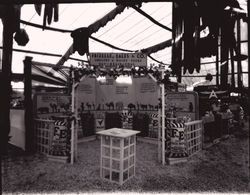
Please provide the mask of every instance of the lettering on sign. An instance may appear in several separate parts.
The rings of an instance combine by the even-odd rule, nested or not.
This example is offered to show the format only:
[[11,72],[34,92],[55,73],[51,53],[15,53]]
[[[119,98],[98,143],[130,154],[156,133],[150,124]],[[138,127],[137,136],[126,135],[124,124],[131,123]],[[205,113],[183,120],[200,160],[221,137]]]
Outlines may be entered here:
[[91,85],[89,84],[82,84],[82,82],[79,86],[79,91],[80,91],[86,94],[93,94],[93,89]]
[[128,94],[128,86],[116,86],[116,94]]
[[212,92],[210,94],[209,99],[213,97],[218,98],[215,91],[213,89]]
[[96,66],[97,66],[100,68],[106,68],[106,69],[123,67],[124,68],[131,68],[134,66],[145,67],[147,64],[147,57],[145,54],[141,53],[90,53],[90,64]]
[[141,86],[140,91],[141,93],[154,92],[156,91],[156,84],[154,83],[142,83]]

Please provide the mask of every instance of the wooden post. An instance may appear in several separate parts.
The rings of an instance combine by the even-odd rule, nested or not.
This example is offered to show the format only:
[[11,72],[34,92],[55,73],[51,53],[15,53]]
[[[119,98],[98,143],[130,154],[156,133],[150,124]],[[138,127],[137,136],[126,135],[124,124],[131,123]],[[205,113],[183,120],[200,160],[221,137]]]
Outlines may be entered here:
[[218,44],[219,46],[218,42],[218,38],[217,40],[216,55],[216,62],[215,67],[216,65],[216,85],[219,86],[219,52],[218,51],[219,47]]
[[0,115],[0,155],[3,154],[7,153],[7,147],[9,138],[10,126],[10,110],[11,88],[11,72],[12,58],[13,36],[14,31],[12,25],[11,26],[12,21],[11,12],[11,8],[10,6],[6,6],[6,13],[4,17],[2,18],[3,28],[3,41],[2,62],[2,72],[0,76],[0,84],[1,88],[0,99],[0,106],[1,110]]
[[32,57],[26,56],[23,62],[24,64],[24,92],[25,100],[24,98],[25,117],[25,148],[27,153],[30,154],[34,152],[34,137],[33,120],[33,116],[32,89],[32,77],[31,73],[32,65]]
[[[165,165],[165,86],[163,82],[161,85],[161,90],[162,94],[161,92],[162,106],[162,165]],[[161,72],[161,78],[164,79],[164,69],[162,69]]]
[[223,89],[224,88],[227,86],[228,80],[228,55],[229,49],[228,44],[227,33],[228,33],[225,26],[223,26],[221,30],[221,46],[220,50],[221,66],[220,72],[221,74],[220,79],[220,83]]
[[[237,32],[237,36],[236,45],[237,43],[236,50],[237,50],[236,55],[240,55],[241,53],[241,28],[240,23],[241,25],[240,18],[237,18],[236,24]],[[237,71],[238,79],[237,77],[238,83],[238,88],[242,88],[243,84],[242,86],[242,64],[240,59],[238,59],[237,62]]]
[[[249,49],[249,40],[250,38],[249,33],[250,35],[249,30],[249,22],[248,25],[248,98],[250,95],[250,65],[249,58],[250,54]],[[247,12],[249,16],[249,10],[250,12],[249,7],[249,0],[247,2]],[[250,121],[250,116],[249,118],[249,123]]]
[[[70,161],[72,165],[74,162],[74,157],[75,147],[74,142],[78,140],[75,140],[75,124],[74,126],[75,120],[72,120],[71,123],[71,159]],[[75,79],[74,70],[72,70],[72,85],[71,90],[72,88],[71,95],[71,110],[72,114],[74,113],[75,109],[74,110],[75,104]],[[75,116],[74,114],[73,116]]]
[[233,53],[234,55],[233,49],[234,48],[230,47],[230,55],[231,69],[231,84],[234,89],[235,87],[235,71],[234,66]]

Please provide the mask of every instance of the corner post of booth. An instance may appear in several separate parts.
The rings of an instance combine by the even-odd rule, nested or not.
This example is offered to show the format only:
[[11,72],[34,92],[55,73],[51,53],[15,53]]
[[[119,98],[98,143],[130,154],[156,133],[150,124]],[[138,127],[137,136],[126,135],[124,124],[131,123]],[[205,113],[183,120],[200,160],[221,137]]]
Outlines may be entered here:
[[[75,128],[74,122],[76,121],[72,120],[71,123],[71,154],[70,163],[72,164],[74,163],[74,159],[75,147],[74,142],[76,141],[75,138],[74,128]],[[74,110],[75,104],[75,78],[74,71],[72,71],[72,85],[71,89],[72,87],[71,96],[71,111],[73,115],[74,116],[75,116],[74,114],[75,108]]]
[[[236,43],[237,47],[236,45],[236,54],[239,55],[241,54],[241,19],[239,18],[237,18],[236,23],[236,29],[237,33],[235,34],[237,34]],[[243,87],[242,78],[242,63],[240,59],[238,59],[237,62],[237,76],[238,88],[242,89],[241,88]]]
[[[161,94],[162,106],[161,111],[162,109],[162,127],[161,125],[162,134],[161,139],[162,137],[162,165],[165,165],[165,87],[164,83],[161,83]],[[161,79],[164,79],[164,70],[162,67],[161,72]]]
[[34,140],[35,134],[34,136],[33,121],[33,116],[32,89],[32,57],[26,56],[24,60],[23,59],[24,67],[24,94],[25,100],[24,98],[25,116],[25,148],[27,153],[33,153],[34,151]]

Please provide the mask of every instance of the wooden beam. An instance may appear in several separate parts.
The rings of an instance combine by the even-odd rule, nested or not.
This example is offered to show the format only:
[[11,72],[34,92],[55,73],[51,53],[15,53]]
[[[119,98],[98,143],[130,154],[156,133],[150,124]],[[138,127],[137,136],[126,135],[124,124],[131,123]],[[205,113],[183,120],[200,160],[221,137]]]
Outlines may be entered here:
[[[69,3],[69,4],[76,3],[115,3],[118,1],[116,0],[53,0],[53,4],[54,3],[58,3],[62,4]],[[50,0],[1,0],[1,4],[32,4],[37,3],[35,4],[43,3],[41,4],[47,3],[51,3],[52,1]],[[137,0],[134,2],[171,2],[174,0]]]

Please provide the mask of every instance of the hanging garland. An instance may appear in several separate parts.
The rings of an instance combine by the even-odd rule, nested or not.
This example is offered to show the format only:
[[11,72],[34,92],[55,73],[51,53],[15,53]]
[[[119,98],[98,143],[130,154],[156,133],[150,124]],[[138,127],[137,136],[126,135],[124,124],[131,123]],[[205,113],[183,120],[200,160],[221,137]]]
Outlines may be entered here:
[[170,83],[170,78],[169,80],[170,75],[170,71],[165,69],[164,74],[165,75],[164,79],[161,79],[161,71],[160,71],[155,67],[149,67],[151,68],[143,67],[134,67],[130,69],[126,68],[112,68],[110,69],[98,68],[95,66],[86,65],[88,66],[86,66],[82,68],[75,68],[71,67],[70,70],[70,82],[71,84],[73,80],[72,78],[72,74],[74,71],[74,81],[75,83],[80,82],[80,79],[85,76],[94,77],[105,77],[107,76],[112,77],[116,79],[120,76],[125,76],[140,77],[144,77],[149,75],[150,74],[155,78],[156,78],[158,84],[163,83],[165,84]]

